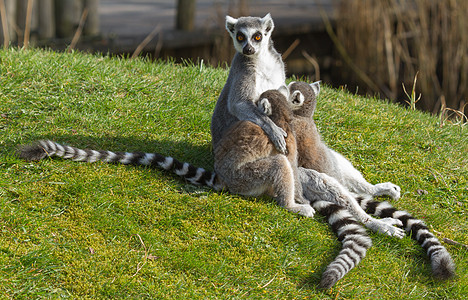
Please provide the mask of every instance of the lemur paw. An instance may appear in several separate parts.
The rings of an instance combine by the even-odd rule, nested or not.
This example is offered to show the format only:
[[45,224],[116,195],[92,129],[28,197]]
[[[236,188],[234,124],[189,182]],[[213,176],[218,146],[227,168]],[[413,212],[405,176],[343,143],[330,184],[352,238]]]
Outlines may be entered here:
[[273,123],[272,128],[271,126],[271,131],[269,132],[264,129],[267,134],[277,150],[281,153],[286,154],[287,150],[285,138],[287,134],[283,129],[277,126]]
[[389,217],[386,218],[379,219],[379,221],[381,221],[389,225],[394,226],[398,226],[402,227],[403,225],[402,221],[401,220]]
[[315,212],[315,210],[309,205],[311,204],[297,204],[292,207],[288,207],[287,209],[292,212],[300,215],[305,217],[309,217],[311,218],[314,216]]
[[401,188],[398,186],[390,182],[386,182],[386,183],[375,184],[376,191],[374,195],[375,196],[377,196],[386,195],[390,197],[394,200],[396,200],[400,198]]
[[308,217],[313,218],[315,213],[315,209],[310,206],[310,204],[307,204],[303,206],[304,212],[304,214],[300,214],[306,217]]
[[384,218],[382,219],[375,219],[369,224],[368,225],[369,228],[375,232],[376,232],[387,235],[396,237],[402,239],[405,235],[405,231],[401,228],[395,227],[395,225],[397,226],[401,226],[403,225],[401,221],[397,219],[391,218]]

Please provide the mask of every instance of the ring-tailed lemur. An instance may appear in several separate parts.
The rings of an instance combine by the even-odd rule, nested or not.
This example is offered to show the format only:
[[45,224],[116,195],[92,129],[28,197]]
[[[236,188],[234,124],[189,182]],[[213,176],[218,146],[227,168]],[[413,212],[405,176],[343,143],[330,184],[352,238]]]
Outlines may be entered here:
[[285,84],[285,70],[281,55],[274,49],[271,37],[274,25],[271,15],[267,14],[264,18],[252,17],[242,17],[238,19],[226,16],[226,28],[233,40],[236,53],[232,61],[227,81],[219,97],[212,116],[211,129],[213,149],[216,149],[220,140],[224,137],[227,130],[238,120],[248,120],[260,126],[271,140],[275,146],[281,153],[285,153],[286,147],[285,139],[286,133],[272,122],[265,114],[256,109],[254,103],[262,92],[273,89],[277,89]]
[[[302,82],[292,82],[288,86],[292,102],[303,102],[303,107],[295,110],[292,124],[294,128],[297,143],[299,168],[298,173],[303,186],[304,196],[319,213],[326,215],[331,226],[340,238],[340,231],[335,228],[350,228],[345,238],[353,239],[353,230],[357,228],[355,224],[343,226],[348,223],[349,217],[341,217],[339,213],[334,217],[328,217],[330,207],[337,205],[349,212],[365,223],[366,214],[356,208],[359,204],[367,213],[384,218],[391,218],[399,220],[407,232],[411,233],[411,237],[419,243],[427,253],[430,259],[433,275],[438,278],[447,279],[455,275],[455,265],[449,253],[429,230],[423,221],[416,219],[407,212],[397,210],[387,202],[378,202],[373,200],[373,196],[387,195],[395,199],[400,196],[400,188],[391,183],[373,185],[367,182],[348,160],[325,145],[314,122],[313,118],[319,87],[318,83],[310,85]],[[334,261],[327,268],[322,276],[320,286],[324,288],[331,287],[359,262],[365,252],[365,245],[358,247],[359,251],[354,254],[347,249],[345,240],[343,240],[343,249]],[[349,191],[359,195],[354,197]],[[328,193],[317,193],[324,190]],[[357,239],[362,240],[360,233]],[[300,101],[294,99],[303,97]],[[336,202],[337,198],[342,202]]]
[[304,106],[309,108],[306,110],[296,110],[293,122],[298,134],[298,149],[299,155],[298,159],[299,165],[309,169],[313,169],[331,176],[337,180],[350,191],[356,194],[363,195],[378,196],[387,195],[394,199],[400,198],[400,187],[389,182],[373,185],[367,182],[359,171],[356,170],[348,160],[338,153],[327,147],[321,138],[313,119],[313,115],[316,105],[316,98],[319,93],[320,87],[318,82],[313,84],[313,89],[310,89],[309,84],[302,82],[291,82],[288,87],[291,93],[291,97],[305,97],[305,101],[312,103]]
[[[274,26],[270,14],[262,18],[245,17],[237,19],[226,16],[226,28],[233,40],[234,46],[237,51],[233,59],[228,79],[218,100],[212,117],[211,128],[213,148],[215,153],[220,141],[235,121],[240,120],[249,120],[260,126],[265,132],[280,152],[285,152],[284,133],[275,130],[276,126],[272,125],[266,118],[255,109],[253,104],[259,94],[268,89],[275,89],[284,84],[285,78],[284,64],[278,52],[274,49],[271,34]],[[398,229],[393,227],[394,222],[389,224],[382,221],[376,221],[372,224],[380,223],[384,228],[391,227],[380,231],[384,232],[393,231],[398,232]],[[378,231],[381,227],[374,227]]]

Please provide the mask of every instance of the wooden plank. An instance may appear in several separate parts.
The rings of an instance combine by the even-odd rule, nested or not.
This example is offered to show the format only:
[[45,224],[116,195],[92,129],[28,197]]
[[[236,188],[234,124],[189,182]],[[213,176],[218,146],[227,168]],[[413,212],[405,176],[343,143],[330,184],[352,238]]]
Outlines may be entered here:
[[100,25],[99,6],[99,0],[85,0],[84,7],[88,8],[88,14],[86,22],[84,28],[84,35],[93,36],[95,36],[99,34]]
[[78,24],[81,13],[80,5],[81,7],[81,0],[60,0],[55,2],[55,13],[57,32],[57,37],[62,38],[72,37]]
[[177,5],[176,29],[187,31],[191,31],[194,29],[195,11],[195,0],[178,0]]
[[40,39],[50,39],[55,37],[56,30],[55,15],[54,0],[35,0],[38,2],[39,26],[38,30]]

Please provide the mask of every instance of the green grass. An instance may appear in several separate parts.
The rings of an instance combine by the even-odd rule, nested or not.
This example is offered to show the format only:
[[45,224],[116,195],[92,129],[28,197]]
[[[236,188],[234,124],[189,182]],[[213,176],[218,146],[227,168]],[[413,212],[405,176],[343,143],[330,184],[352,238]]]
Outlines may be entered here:
[[[14,155],[17,145],[45,137],[80,147],[129,151],[140,150],[167,154],[209,169],[213,166],[209,133],[210,116],[227,76],[227,71],[203,66],[118,59],[74,53],[64,54],[38,50],[7,50],[0,53],[0,298],[69,298],[270,299],[464,299],[468,293],[468,253],[462,246],[445,245],[457,264],[458,277],[453,281],[439,282],[432,279],[426,253],[408,237],[400,240],[372,233],[374,244],[365,259],[330,291],[316,290],[322,272],[341,247],[321,216],[309,220],[289,213],[266,198],[246,198],[195,187],[166,172],[144,168],[97,163],[87,164],[55,159],[32,163],[20,160]],[[437,117],[325,87],[318,103],[317,122],[327,143],[350,159],[370,182],[392,181],[402,187],[403,196],[393,204],[424,220],[443,237],[468,245],[468,132],[464,126],[439,126]]]

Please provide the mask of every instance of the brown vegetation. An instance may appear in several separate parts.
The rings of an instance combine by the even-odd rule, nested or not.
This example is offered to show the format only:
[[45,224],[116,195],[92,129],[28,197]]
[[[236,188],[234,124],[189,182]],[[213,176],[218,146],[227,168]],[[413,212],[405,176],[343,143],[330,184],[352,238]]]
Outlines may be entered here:
[[417,107],[435,114],[446,108],[458,110],[467,114],[465,104],[468,98],[468,18],[468,0],[446,0],[442,1],[420,0],[409,1],[387,0],[378,1],[366,0],[340,1],[337,25],[337,35],[348,56],[352,59],[353,69],[348,67],[344,75],[346,80],[352,84],[363,86],[363,79],[356,75],[356,68],[366,74],[373,83],[368,91],[378,93],[394,101],[405,99],[402,84],[410,88],[418,73],[416,90],[422,95]]

